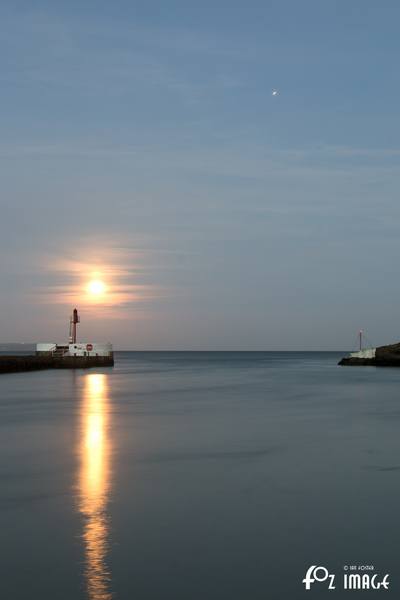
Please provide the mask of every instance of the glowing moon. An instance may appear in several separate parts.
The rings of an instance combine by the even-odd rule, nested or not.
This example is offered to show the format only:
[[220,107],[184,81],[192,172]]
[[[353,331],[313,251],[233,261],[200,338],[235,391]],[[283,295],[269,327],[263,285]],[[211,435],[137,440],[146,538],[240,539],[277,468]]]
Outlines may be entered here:
[[87,290],[90,295],[97,297],[101,296],[105,293],[106,289],[106,287],[103,281],[99,280],[92,280],[88,283],[87,288]]

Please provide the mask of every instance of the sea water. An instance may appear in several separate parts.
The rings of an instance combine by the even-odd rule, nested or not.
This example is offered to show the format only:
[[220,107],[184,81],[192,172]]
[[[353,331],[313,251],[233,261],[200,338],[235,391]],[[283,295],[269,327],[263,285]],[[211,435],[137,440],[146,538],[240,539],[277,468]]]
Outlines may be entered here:
[[[345,597],[356,593],[339,589],[345,566],[361,566],[390,577],[390,589],[364,592],[368,598],[399,597],[400,497],[400,369],[337,367],[341,353],[239,353],[117,352],[115,368],[86,370],[53,370],[0,376],[0,467],[1,597],[8,600],[240,600]],[[310,566],[321,566],[336,576],[336,590],[329,592],[327,583],[314,582],[306,592],[303,580]]]

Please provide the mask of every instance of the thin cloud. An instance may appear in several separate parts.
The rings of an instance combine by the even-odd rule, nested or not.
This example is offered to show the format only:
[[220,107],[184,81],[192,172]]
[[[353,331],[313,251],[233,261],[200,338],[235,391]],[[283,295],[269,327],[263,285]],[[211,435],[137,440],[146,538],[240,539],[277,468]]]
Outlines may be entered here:
[[[148,303],[167,295],[167,290],[162,286],[151,280],[154,275],[146,260],[146,252],[117,246],[100,238],[93,238],[84,242],[73,242],[73,251],[66,251],[64,255],[43,257],[42,262],[53,282],[37,290],[37,295],[42,303],[54,305],[59,304],[69,306],[76,305],[84,308],[87,314],[94,313],[98,316],[107,316],[117,318],[121,315],[121,311],[140,304]],[[88,289],[88,283],[92,280],[101,280],[105,286],[105,292],[98,297],[90,293]]]

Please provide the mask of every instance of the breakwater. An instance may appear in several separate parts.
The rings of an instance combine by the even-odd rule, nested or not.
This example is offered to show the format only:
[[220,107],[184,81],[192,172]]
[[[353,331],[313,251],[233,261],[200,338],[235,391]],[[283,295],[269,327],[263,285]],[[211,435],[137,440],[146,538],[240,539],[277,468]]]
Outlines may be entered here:
[[49,355],[26,355],[22,356],[18,355],[6,355],[0,356],[0,373],[8,373],[29,371],[51,369],[84,369],[96,367],[108,367],[114,365],[114,358],[112,353],[108,356],[67,356],[57,357]]
[[388,345],[353,353],[349,356],[342,358],[338,364],[342,366],[365,366],[388,367],[400,367],[400,343]]

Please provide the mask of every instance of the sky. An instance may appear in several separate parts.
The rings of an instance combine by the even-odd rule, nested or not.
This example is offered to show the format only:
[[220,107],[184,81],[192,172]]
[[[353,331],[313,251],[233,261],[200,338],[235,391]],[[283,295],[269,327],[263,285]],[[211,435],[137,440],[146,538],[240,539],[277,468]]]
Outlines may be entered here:
[[[374,346],[400,340],[398,321],[400,227],[400,151],[399,2],[362,0],[194,1],[40,1],[34,2],[2,2],[0,8],[0,211],[0,342],[65,341],[70,314],[76,304],[81,314],[80,339],[113,342],[116,348],[142,350],[346,350],[354,348],[357,331],[362,327]],[[104,293],[95,298],[86,287],[92,279],[104,282]]]

